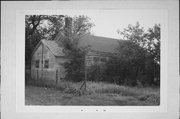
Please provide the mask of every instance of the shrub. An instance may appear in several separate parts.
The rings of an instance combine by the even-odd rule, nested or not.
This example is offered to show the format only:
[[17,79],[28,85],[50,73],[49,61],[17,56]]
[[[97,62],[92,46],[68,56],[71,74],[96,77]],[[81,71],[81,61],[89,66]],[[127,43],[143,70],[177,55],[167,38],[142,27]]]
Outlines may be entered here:
[[82,81],[84,78],[85,73],[84,72],[84,59],[81,57],[73,57],[72,59],[64,63],[64,67],[66,72],[67,72],[65,78],[65,79],[76,82]]
[[89,81],[102,81],[104,78],[104,67],[105,69],[104,65],[92,65],[92,66],[87,68],[87,77]]
[[113,57],[113,58],[109,60],[106,64],[106,67],[104,73],[104,80],[108,82],[115,83],[121,85],[123,85],[126,77],[127,69],[125,65],[126,65],[123,61],[115,57]]

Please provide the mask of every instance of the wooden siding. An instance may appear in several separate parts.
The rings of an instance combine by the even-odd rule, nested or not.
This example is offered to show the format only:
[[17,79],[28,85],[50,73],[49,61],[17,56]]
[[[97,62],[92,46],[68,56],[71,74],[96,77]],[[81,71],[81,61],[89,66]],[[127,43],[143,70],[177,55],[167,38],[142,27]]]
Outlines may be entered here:
[[[87,54],[86,59],[86,66],[91,66],[97,64],[101,64],[106,62],[110,59],[108,58],[112,56],[113,55],[108,53],[98,52],[91,51]],[[98,58],[98,61],[95,61],[95,58]],[[107,61],[102,61],[102,59],[105,59]]]
[[56,56],[55,63],[56,63],[56,67],[58,74],[57,76],[61,79],[64,79],[66,74],[65,70],[63,66],[63,64],[66,63],[64,62],[68,60],[64,58],[57,58]]
[[[57,82],[62,79],[65,78],[66,73],[64,68],[63,66],[64,62],[68,60],[67,58],[63,57],[63,54],[58,54],[61,56],[54,56],[54,55],[51,51],[46,43],[42,42],[37,46],[37,47],[33,53],[31,64],[31,78],[37,80],[41,79],[44,80],[49,80]],[[95,64],[103,64],[104,62],[109,60],[109,56],[110,57],[114,55],[113,53],[103,52],[91,51],[87,54],[86,59],[86,65],[87,67],[91,66]],[[48,62],[48,66],[45,67],[45,61],[47,65],[47,60]],[[39,65],[37,65],[37,60],[39,60]],[[101,60],[104,59],[105,61]],[[98,59],[98,61],[95,60]],[[38,66],[40,67],[35,67]]]
[[[54,56],[46,46],[42,44],[41,43],[34,53],[33,57],[32,55],[31,68],[31,78],[35,79],[36,80],[40,79],[45,80],[54,80],[55,82],[56,78],[56,75],[55,58]],[[48,60],[48,68],[45,68],[45,60]],[[36,61],[39,60],[39,68],[36,67]]]

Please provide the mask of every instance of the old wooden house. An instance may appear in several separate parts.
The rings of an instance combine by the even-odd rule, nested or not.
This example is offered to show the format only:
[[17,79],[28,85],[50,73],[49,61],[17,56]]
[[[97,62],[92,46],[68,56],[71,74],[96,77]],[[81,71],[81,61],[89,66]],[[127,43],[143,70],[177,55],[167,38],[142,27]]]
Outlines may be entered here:
[[[51,41],[47,40],[43,39],[45,40],[41,40],[34,50],[32,55],[31,68],[31,78],[36,79],[51,80],[56,81],[60,80],[64,78],[66,73],[63,67],[63,63],[68,59],[65,55],[63,48],[64,47],[60,47],[56,41]],[[80,40],[79,47],[86,46],[90,45],[89,46],[91,47],[86,57],[86,66],[90,66],[94,64],[107,62],[106,61],[115,53],[116,53],[116,48],[118,44],[118,40],[116,39],[109,38],[96,36],[90,35],[86,35],[82,37],[82,40]],[[59,33],[58,36],[55,38],[60,37]]]

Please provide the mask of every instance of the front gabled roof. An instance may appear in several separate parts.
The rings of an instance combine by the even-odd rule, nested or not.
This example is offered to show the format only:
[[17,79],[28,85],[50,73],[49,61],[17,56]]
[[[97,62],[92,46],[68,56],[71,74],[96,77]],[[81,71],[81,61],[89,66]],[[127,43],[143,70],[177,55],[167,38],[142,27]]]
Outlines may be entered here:
[[59,56],[64,56],[65,54],[63,52],[63,47],[60,47],[56,41],[46,40],[42,40],[42,43],[47,46],[47,47],[51,52],[53,55],[58,57]]
[[59,47],[58,43],[55,41],[48,40],[42,39],[37,45],[32,54],[33,55],[37,48],[42,44],[46,46],[54,56],[60,57],[61,56],[65,56],[65,54],[63,52],[63,48],[61,47]]

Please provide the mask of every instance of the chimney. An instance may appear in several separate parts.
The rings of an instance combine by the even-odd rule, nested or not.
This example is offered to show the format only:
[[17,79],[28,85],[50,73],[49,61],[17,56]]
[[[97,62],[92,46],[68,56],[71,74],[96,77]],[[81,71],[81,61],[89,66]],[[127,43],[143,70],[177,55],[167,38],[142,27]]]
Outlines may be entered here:
[[69,37],[72,32],[72,18],[70,17],[66,17],[65,20],[65,27],[64,28],[65,32],[65,36]]

